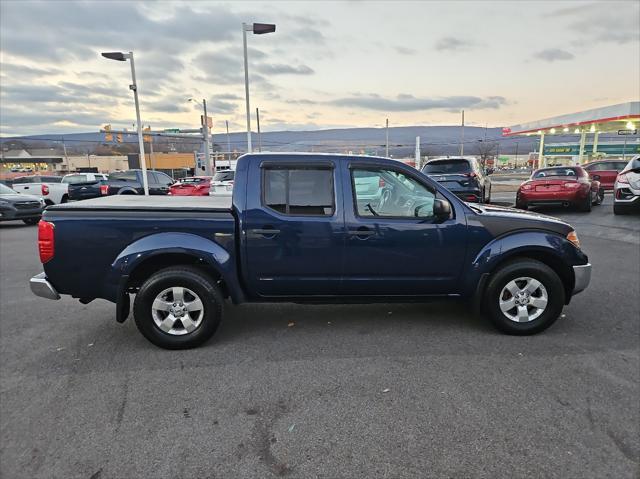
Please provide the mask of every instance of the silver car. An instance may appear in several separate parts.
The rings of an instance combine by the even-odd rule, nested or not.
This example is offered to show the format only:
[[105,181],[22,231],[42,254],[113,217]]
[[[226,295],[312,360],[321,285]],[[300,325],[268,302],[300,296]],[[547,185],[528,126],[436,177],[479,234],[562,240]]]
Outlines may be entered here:
[[614,187],[614,214],[625,214],[633,211],[640,212],[640,154],[631,159],[624,169],[617,176]]

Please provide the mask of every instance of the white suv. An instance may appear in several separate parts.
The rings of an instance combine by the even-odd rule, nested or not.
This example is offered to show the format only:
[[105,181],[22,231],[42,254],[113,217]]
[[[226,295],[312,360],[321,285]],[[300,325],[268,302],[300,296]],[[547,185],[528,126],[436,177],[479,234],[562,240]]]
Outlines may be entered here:
[[640,212],[640,154],[631,159],[624,169],[617,176],[614,187],[614,214],[622,214],[633,211]]

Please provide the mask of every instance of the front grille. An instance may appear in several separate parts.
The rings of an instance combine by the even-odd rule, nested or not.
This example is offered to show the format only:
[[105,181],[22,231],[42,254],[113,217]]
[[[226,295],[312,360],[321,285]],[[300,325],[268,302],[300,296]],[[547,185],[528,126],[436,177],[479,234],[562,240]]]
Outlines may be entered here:
[[24,209],[22,210],[31,209],[36,209],[40,207],[40,202],[34,201],[30,201],[26,202],[18,202],[14,203],[15,208],[18,209]]

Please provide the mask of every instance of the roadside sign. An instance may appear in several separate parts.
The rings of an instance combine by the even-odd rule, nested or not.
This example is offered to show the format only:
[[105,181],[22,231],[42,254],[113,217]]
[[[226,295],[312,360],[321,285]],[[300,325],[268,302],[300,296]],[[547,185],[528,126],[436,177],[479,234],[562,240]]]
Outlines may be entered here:
[[617,134],[620,135],[636,135],[638,131],[637,129],[632,130],[624,129],[622,130],[618,130]]
[[[210,128],[212,128],[213,124],[212,119],[212,117],[208,116],[207,117],[207,126]],[[201,125],[203,125],[205,124],[204,119],[204,115],[201,115]]]

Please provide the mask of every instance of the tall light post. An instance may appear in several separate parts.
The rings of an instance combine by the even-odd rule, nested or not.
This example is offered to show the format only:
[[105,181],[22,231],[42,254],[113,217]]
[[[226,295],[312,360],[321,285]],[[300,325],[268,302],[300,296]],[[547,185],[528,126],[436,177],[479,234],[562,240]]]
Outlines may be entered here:
[[265,34],[275,32],[276,28],[276,24],[268,24],[256,23],[250,24],[242,23],[244,59],[245,89],[246,111],[247,133],[247,152],[252,153],[251,127],[250,122],[250,112],[249,89],[248,63],[247,42],[247,32],[252,32],[255,34]]
[[205,152],[205,176],[211,176],[211,164],[210,166],[211,157],[209,139],[209,129],[207,113],[206,104],[206,99],[202,99],[202,103],[193,98],[189,98],[188,101],[196,103],[202,106],[204,114],[202,124],[204,140]]
[[101,55],[106,58],[118,61],[124,61],[129,60],[131,67],[132,83],[129,87],[133,92],[136,111],[137,130],[138,136],[139,147],[140,165],[142,170],[143,186],[144,194],[149,195],[147,172],[144,149],[144,145],[140,112],[139,103],[135,73],[134,59],[133,52],[126,53],[120,52],[103,52]]

